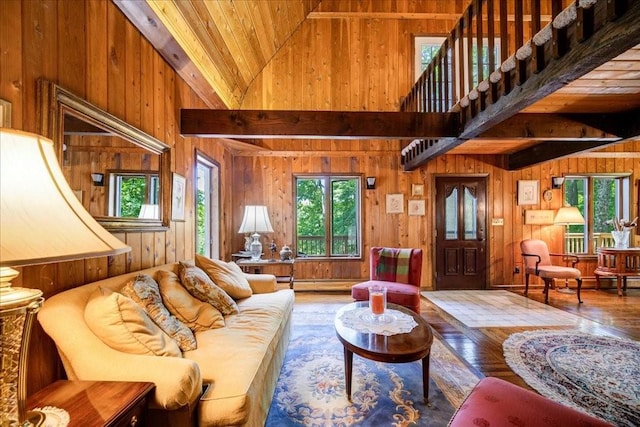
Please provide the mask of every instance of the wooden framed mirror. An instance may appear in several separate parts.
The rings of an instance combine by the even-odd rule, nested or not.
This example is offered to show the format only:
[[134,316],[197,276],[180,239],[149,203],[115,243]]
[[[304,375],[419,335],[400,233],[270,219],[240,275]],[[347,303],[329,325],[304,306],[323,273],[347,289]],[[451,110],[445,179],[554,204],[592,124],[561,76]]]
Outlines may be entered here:
[[169,225],[169,214],[171,187],[169,166],[170,146],[51,82],[40,79],[38,90],[40,134],[53,140],[65,178],[84,206],[99,223],[112,232],[146,232],[167,230]]

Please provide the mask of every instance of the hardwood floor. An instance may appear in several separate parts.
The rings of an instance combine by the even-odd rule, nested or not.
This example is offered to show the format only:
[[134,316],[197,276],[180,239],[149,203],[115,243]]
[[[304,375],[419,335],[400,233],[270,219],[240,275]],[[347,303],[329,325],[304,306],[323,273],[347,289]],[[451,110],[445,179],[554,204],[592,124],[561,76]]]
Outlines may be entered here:
[[[583,304],[578,304],[575,294],[563,294],[552,288],[549,295],[549,305],[583,318],[576,327],[576,331],[598,334],[608,334],[640,341],[640,289],[629,289],[625,297],[617,297],[615,289],[599,290],[586,289],[582,291]],[[485,376],[493,376],[501,378],[523,387],[529,388],[525,382],[508,367],[503,356],[502,343],[510,334],[530,329],[541,329],[520,327],[508,328],[470,328],[455,326],[440,315],[429,301],[422,298],[421,314],[453,349],[474,368]],[[296,291],[296,306],[301,307],[306,304],[321,304],[340,305],[351,302],[350,294],[342,292],[314,292]],[[534,288],[529,290],[529,297],[540,302],[545,302],[541,289]],[[523,291],[515,292],[521,295]]]

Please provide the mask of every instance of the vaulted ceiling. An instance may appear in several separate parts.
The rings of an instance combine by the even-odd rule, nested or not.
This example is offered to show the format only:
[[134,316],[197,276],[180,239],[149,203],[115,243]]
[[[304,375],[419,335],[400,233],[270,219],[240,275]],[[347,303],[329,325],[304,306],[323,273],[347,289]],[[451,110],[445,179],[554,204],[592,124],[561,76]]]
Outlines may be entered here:
[[[469,0],[417,0],[365,2],[357,0],[253,0],[198,1],[194,0],[153,0],[139,1],[113,0],[177,71],[212,109],[235,109],[240,108],[249,85],[306,20],[317,19],[422,19],[437,22],[432,28],[440,28],[443,36],[450,31],[468,4]],[[622,112],[640,109],[640,45],[604,64],[523,110],[527,113],[556,113],[569,114]],[[535,139],[519,138],[506,139],[497,132],[465,142],[449,152],[459,154],[506,154],[518,152],[538,143]]]

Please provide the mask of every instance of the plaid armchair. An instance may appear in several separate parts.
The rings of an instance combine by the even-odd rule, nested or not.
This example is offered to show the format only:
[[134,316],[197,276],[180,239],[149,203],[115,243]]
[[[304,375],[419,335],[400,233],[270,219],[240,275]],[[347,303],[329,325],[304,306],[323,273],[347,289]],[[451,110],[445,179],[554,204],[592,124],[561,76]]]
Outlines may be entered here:
[[422,250],[414,248],[396,248],[372,247],[370,251],[370,280],[354,285],[351,290],[353,299],[357,301],[369,301],[369,288],[374,285],[379,285],[387,288],[387,302],[402,305],[420,314],[420,295],[422,264]]

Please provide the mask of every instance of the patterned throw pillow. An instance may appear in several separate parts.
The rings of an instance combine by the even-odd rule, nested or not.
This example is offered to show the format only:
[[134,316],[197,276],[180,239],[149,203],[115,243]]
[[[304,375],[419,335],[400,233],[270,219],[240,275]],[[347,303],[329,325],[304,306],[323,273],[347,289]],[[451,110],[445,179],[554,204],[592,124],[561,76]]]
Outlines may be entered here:
[[249,298],[252,294],[252,290],[248,281],[245,277],[241,269],[233,262],[228,263],[224,261],[212,259],[196,254],[195,259],[196,266],[200,267],[212,279],[215,284],[221,288],[230,296],[235,299]]
[[192,331],[175,317],[168,310],[164,305],[161,297],[158,285],[151,276],[144,274],[139,274],[135,279],[127,283],[121,290],[122,294],[130,298],[141,306],[147,313],[152,320],[166,333],[177,342],[179,347],[183,351],[193,350],[197,348],[196,341]]
[[157,276],[160,292],[163,301],[167,309],[194,332],[211,329],[219,328],[225,326],[224,318],[220,312],[214,307],[193,297],[181,284],[178,275],[171,271],[159,270]]
[[184,287],[196,298],[212,305],[217,309],[225,316],[238,313],[238,307],[234,300],[223,290],[212,282],[209,276],[200,268],[191,263],[182,261],[179,264],[179,276]]
[[101,339],[105,344],[114,349],[125,353],[160,356],[183,357],[176,342],[165,333],[153,322],[142,308],[131,299],[123,295],[104,288],[99,287],[91,295],[85,308],[84,317],[87,325],[97,337]]

